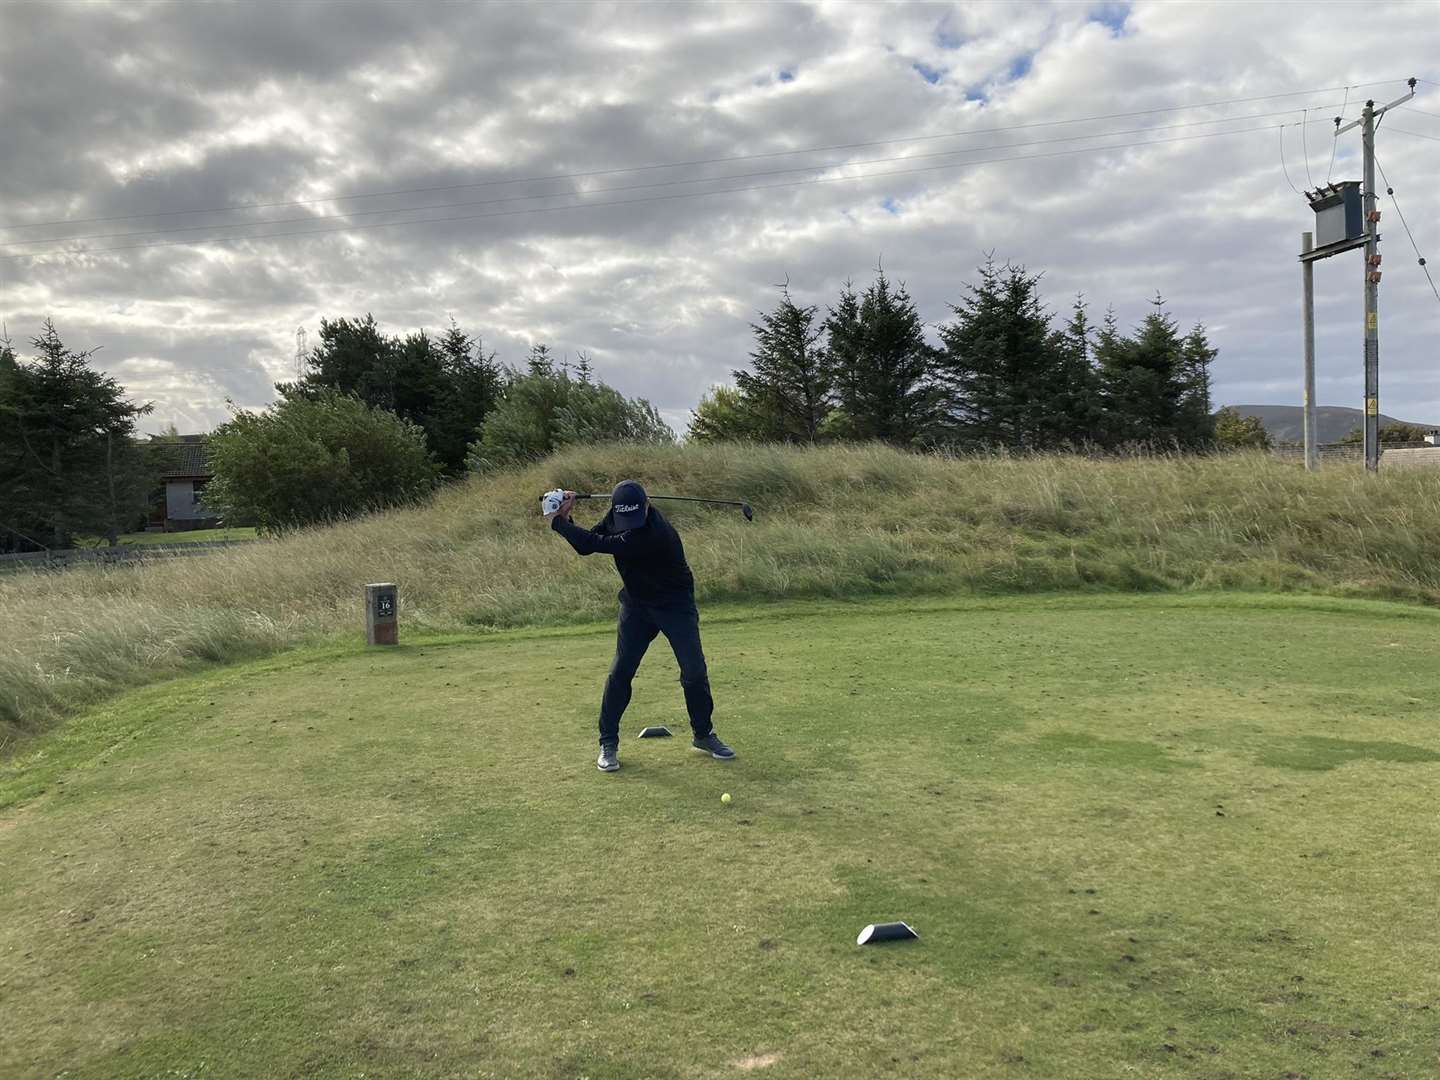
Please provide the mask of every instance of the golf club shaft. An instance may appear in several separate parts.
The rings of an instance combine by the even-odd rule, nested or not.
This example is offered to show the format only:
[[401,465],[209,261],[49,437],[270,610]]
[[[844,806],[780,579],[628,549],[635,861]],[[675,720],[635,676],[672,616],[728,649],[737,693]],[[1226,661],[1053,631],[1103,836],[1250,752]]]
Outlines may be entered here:
[[[662,495],[647,495],[647,499],[663,499],[673,501],[686,501],[710,504],[743,507],[748,504],[741,501],[724,500]],[[582,494],[577,493],[576,499],[611,499],[610,493]]]

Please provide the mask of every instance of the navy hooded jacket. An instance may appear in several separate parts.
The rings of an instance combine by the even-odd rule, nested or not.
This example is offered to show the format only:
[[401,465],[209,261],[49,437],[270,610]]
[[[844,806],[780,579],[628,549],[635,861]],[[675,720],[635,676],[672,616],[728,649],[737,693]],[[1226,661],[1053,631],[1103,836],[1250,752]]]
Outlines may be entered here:
[[659,606],[694,603],[694,583],[679,534],[652,503],[643,526],[619,532],[614,531],[613,512],[609,512],[595,527],[587,530],[558,515],[551,519],[551,528],[562,535],[581,556],[597,553],[611,554],[623,583],[621,600]]

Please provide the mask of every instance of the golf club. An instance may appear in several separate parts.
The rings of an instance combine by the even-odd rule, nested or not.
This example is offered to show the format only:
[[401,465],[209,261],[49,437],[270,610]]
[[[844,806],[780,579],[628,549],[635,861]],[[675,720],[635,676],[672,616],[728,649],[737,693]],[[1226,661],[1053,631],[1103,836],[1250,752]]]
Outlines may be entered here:
[[[685,501],[715,505],[732,506],[739,507],[746,521],[753,521],[754,512],[753,508],[748,502],[690,497],[661,495],[646,495],[649,500],[662,499],[672,501]],[[576,493],[576,499],[591,500],[603,499],[608,501],[612,496],[608,493],[600,493],[590,494]]]

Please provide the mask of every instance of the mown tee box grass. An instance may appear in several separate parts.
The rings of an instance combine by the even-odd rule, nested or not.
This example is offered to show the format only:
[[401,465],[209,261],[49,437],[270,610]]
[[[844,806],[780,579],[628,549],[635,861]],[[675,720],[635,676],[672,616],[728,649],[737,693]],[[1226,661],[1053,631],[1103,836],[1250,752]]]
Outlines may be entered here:
[[[685,739],[633,739],[642,725],[683,722],[673,660],[654,649],[640,671],[617,775],[593,769],[595,705],[614,636],[610,624],[437,637],[384,650],[328,646],[232,666],[128,694],[38,740],[35,755],[0,778],[0,1012],[0,1076],[129,1076],[850,1077],[1417,1077],[1434,1075],[1440,1001],[1436,787],[1440,779],[1440,614],[1413,607],[1318,598],[1160,594],[740,605],[707,609],[706,635],[720,731],[742,756],[725,764],[689,752]],[[902,918],[923,935],[905,946],[856,946],[861,927]]]

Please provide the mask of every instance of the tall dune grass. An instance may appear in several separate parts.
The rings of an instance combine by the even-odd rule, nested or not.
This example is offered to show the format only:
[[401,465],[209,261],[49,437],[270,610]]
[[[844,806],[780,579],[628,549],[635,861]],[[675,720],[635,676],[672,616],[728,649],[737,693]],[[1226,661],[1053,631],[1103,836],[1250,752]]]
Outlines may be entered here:
[[[1344,466],[1313,474],[1263,454],[1201,458],[966,457],[914,456],[878,446],[809,449],[745,446],[668,447],[613,445],[568,450],[537,466],[449,487],[426,505],[192,558],[0,576],[7,632],[0,644],[0,745],[11,745],[115,689],[168,677],[201,664],[269,653],[301,642],[360,633],[362,584],[387,579],[399,583],[405,630],[551,625],[604,616],[613,610],[617,582],[607,559],[578,559],[539,519],[537,495],[551,485],[602,492],[621,477],[637,477],[653,492],[747,498],[757,507],[753,525],[734,512],[667,505],[665,510],[682,528],[702,601],[1041,590],[1294,589],[1437,604],[1440,594],[1440,476],[1414,470],[1371,476]],[[578,517],[588,523],[604,508],[582,502]]]

